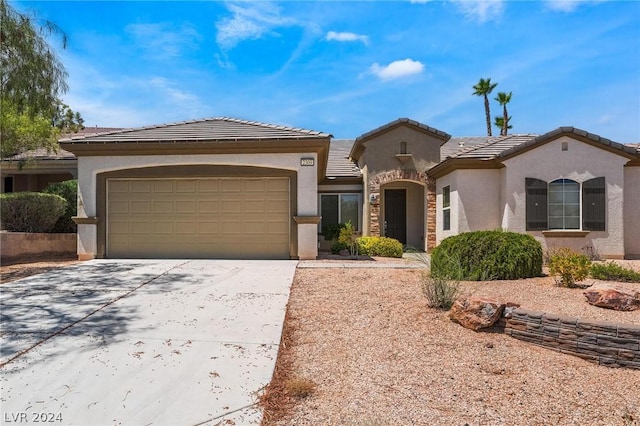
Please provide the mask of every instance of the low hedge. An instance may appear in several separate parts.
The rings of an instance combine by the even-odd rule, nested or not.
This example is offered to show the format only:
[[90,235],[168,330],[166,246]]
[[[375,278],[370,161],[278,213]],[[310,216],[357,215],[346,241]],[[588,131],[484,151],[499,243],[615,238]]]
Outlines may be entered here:
[[611,261],[606,263],[592,263],[589,272],[591,277],[597,279],[611,281],[634,282],[640,282],[640,272],[625,268]]
[[58,220],[64,214],[67,203],[66,200],[58,195],[32,192],[19,192],[15,193],[0,194],[0,217],[3,229],[15,232],[39,232],[46,233],[51,231]]
[[51,232],[62,233],[73,233],[77,232],[77,225],[73,222],[72,217],[77,215],[77,195],[78,187],[77,180],[69,180],[61,182],[49,184],[45,189],[44,192],[61,196],[66,200],[66,207],[63,216],[58,219]]
[[530,235],[496,230],[498,231],[480,231],[464,233],[444,239],[433,251],[431,257],[431,275],[438,277],[461,280],[501,280],[533,277],[542,275],[543,254],[541,244]]
[[363,255],[372,256],[390,257],[401,258],[403,254],[403,245],[398,240],[388,237],[364,236],[358,239],[359,252]]

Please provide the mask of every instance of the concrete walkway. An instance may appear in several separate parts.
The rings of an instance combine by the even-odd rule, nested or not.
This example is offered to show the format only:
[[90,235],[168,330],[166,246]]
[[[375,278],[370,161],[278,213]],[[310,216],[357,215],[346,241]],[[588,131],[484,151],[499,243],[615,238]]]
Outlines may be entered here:
[[1,317],[0,362],[2,424],[34,424],[38,413],[49,413],[50,424],[79,425],[179,425],[224,424],[259,424],[263,413],[256,407],[257,393],[270,382],[276,358],[288,296],[297,261],[154,260],[94,260],[0,286]]

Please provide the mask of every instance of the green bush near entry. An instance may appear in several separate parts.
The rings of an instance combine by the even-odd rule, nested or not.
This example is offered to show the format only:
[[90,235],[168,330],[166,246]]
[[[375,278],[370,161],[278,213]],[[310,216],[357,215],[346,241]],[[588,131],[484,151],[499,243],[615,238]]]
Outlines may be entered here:
[[431,258],[431,276],[436,277],[457,280],[504,280],[534,277],[542,275],[543,254],[541,244],[530,235],[497,230],[495,231],[480,231],[464,233],[446,238],[433,250]]
[[358,239],[359,252],[364,255],[375,256],[401,258],[403,253],[403,248],[402,243],[395,239],[387,237],[368,236],[364,236]]

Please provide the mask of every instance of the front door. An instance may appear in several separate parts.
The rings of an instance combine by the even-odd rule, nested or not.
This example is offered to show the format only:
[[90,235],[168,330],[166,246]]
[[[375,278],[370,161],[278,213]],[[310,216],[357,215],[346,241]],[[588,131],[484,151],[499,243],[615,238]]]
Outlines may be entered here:
[[387,189],[384,194],[385,196],[385,202],[384,206],[385,212],[385,236],[396,239],[403,244],[406,244],[406,189]]

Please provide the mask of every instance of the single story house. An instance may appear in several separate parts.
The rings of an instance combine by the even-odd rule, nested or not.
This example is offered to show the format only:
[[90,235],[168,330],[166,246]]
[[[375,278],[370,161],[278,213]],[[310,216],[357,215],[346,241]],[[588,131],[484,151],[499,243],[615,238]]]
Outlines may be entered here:
[[568,247],[607,258],[640,258],[640,148],[636,145],[624,145],[572,127],[561,127],[543,135],[512,135],[496,137],[453,137],[442,131],[403,117],[350,140],[334,139],[327,133],[221,117],[61,139],[62,148],[77,157],[78,197],[78,254],[81,259],[145,257],[193,258],[202,257],[240,258],[315,259],[318,253],[318,236],[323,226],[350,221],[362,235],[387,235],[417,249],[428,251],[448,236],[473,230],[502,229],[531,234],[546,247]]
[[[51,152],[45,149],[38,149],[17,154],[1,160],[0,167],[0,193],[19,192],[38,192],[44,190],[49,184],[77,178],[77,159],[74,154],[64,150],[56,152]],[[86,127],[71,135],[65,135],[65,137],[76,136],[85,136],[121,130],[121,128]]]

